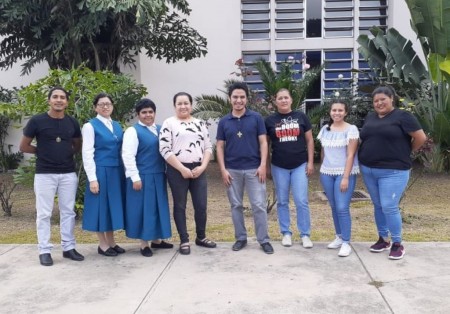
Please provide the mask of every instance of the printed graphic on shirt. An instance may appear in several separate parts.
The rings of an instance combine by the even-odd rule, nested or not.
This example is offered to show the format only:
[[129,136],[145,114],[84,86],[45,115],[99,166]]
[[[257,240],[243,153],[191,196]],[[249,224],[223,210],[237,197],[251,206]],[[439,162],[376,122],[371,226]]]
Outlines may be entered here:
[[275,132],[276,136],[279,140],[279,142],[284,142],[297,141],[297,139],[300,134],[300,127],[298,121],[298,119],[292,119],[292,117],[287,117],[289,118],[283,119],[278,123],[275,126]]

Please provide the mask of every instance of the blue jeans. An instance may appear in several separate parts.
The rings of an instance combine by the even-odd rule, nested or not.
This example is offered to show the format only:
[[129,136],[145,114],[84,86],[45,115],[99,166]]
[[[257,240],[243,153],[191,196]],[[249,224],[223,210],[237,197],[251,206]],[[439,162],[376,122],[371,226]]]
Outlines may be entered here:
[[320,181],[323,187],[332,211],[332,215],[335,228],[336,234],[340,236],[344,242],[349,242],[351,237],[351,224],[350,205],[351,199],[356,183],[356,175],[350,175],[348,181],[348,190],[341,193],[340,186],[343,176],[341,175],[332,175],[320,174]]
[[273,181],[274,181],[277,199],[277,211],[280,229],[281,234],[293,234],[290,230],[289,193],[291,189],[296,208],[297,216],[297,227],[300,233],[300,236],[310,236],[310,212],[308,200],[308,178],[306,174],[306,162],[299,167],[292,169],[286,169],[271,165]]
[[390,232],[392,241],[400,243],[402,240],[402,220],[399,208],[399,203],[409,180],[410,170],[380,169],[367,167],[360,164],[360,169],[365,183],[374,205],[374,215],[379,235],[387,239]]
[[247,240],[247,234],[243,211],[243,197],[244,189],[246,189],[252,210],[257,241],[261,244],[269,242],[267,216],[266,193],[266,184],[259,182],[259,178],[255,175],[257,170],[258,169],[243,170],[227,169],[232,178],[231,182],[231,186],[227,188],[227,194],[230,202],[232,214],[232,218],[235,230],[235,240]]

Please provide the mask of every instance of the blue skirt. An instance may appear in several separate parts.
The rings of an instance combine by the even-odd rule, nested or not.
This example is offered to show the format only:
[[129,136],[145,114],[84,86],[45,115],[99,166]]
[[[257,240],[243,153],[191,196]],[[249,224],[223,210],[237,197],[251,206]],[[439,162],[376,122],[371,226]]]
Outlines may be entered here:
[[97,167],[96,170],[97,179],[99,183],[99,194],[94,194],[90,191],[89,184],[87,181],[84,201],[83,222],[82,228],[87,231],[104,232],[124,229],[124,195],[123,191],[124,181],[123,167]]
[[146,241],[158,239],[165,239],[171,237],[170,211],[169,210],[166,177],[164,173],[156,173],[154,174],[144,174],[140,175],[142,183],[142,189],[138,191],[133,190],[133,184],[130,178],[127,179],[126,194],[126,208],[125,215],[126,226],[125,230],[128,238],[141,239]]

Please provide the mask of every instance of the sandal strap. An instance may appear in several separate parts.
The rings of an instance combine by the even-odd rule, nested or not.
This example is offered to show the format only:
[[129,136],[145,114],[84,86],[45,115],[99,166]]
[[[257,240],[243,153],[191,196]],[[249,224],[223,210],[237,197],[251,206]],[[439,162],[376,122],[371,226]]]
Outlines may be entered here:
[[190,248],[190,244],[187,242],[185,243],[180,244],[180,248]]
[[204,240],[200,240],[200,242],[207,244],[209,244],[214,243],[212,241],[207,238],[202,239]]

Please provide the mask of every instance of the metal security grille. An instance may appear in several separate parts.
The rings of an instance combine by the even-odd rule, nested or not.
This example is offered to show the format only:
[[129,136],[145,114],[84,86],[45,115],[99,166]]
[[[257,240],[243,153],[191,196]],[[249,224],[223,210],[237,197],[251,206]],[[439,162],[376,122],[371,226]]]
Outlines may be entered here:
[[[352,195],[351,201],[353,202],[358,201],[369,201],[371,200],[370,197],[365,191],[361,190],[355,190]],[[319,191],[315,193],[322,201],[326,201],[328,200],[326,195],[324,191]]]

